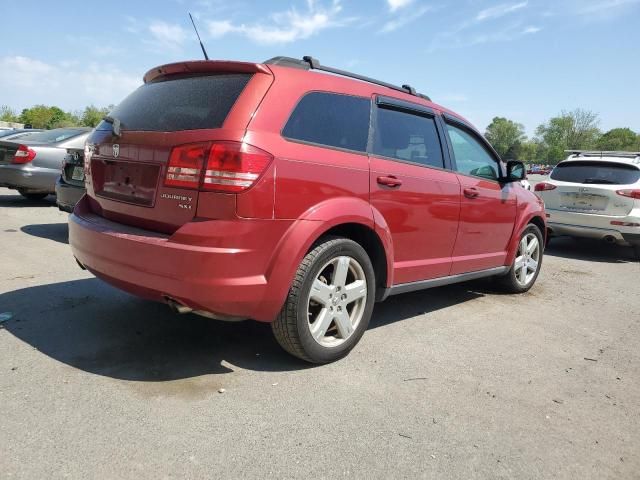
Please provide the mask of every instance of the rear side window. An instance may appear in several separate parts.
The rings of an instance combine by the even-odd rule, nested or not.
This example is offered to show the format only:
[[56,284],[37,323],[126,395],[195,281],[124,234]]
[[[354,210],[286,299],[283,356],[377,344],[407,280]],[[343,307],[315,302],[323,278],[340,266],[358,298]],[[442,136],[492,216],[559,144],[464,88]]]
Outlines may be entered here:
[[362,152],[366,152],[369,128],[371,101],[367,98],[359,97],[323,92],[312,92],[305,95],[296,106],[282,132],[283,137],[289,139]]
[[[120,120],[123,130],[146,131],[174,131],[221,128],[230,110],[251,78],[251,74],[218,74],[218,75],[170,77],[166,79],[146,84],[140,87],[123,100],[109,115]],[[103,121],[98,125],[97,130],[112,130],[111,124]]]
[[444,165],[441,146],[436,127],[434,118],[423,116],[385,108],[377,108],[376,130],[374,137],[373,154],[412,162],[443,169]]
[[640,170],[630,165],[607,162],[587,161],[572,161],[558,164],[551,174],[550,178],[555,180],[574,183],[589,184],[612,184],[627,185],[637,183],[640,179]]

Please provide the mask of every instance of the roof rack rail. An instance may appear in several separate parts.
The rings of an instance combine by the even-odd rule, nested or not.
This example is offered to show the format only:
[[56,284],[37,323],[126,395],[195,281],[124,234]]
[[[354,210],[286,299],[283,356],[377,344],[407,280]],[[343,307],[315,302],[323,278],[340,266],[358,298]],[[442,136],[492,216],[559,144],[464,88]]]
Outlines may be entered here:
[[318,60],[310,56],[304,56],[302,60],[296,59],[290,57],[278,56],[263,62],[269,65],[277,65],[302,69],[312,69],[326,72],[382,86],[430,101],[432,100],[426,95],[416,92],[415,88],[405,84],[401,86],[399,86],[375,79],[336,68],[321,65]]
[[640,152],[614,151],[602,151],[580,150],[565,150],[565,153],[578,156],[597,156],[604,157],[602,156],[619,157],[626,157],[633,158],[640,157]]

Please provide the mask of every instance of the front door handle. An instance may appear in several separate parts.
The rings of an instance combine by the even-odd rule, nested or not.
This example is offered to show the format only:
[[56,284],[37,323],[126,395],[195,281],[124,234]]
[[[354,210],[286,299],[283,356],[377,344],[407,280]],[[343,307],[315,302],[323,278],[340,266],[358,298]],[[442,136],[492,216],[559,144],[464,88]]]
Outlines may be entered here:
[[466,198],[472,199],[476,198],[480,195],[476,188],[472,187],[468,188],[464,188],[463,192]]
[[389,176],[378,176],[377,179],[377,183],[383,185],[390,187],[398,187],[402,185],[402,181],[396,177],[392,175],[387,175]]

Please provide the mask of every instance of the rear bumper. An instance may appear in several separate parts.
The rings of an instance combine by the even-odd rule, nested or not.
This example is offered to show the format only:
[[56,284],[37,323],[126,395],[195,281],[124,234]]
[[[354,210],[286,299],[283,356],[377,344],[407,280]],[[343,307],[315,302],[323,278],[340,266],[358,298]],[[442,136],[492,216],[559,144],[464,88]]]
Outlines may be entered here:
[[[274,220],[266,221],[245,220],[193,222],[185,225],[190,231],[186,234],[180,230],[171,236],[134,228],[107,220],[90,212],[85,196],[77,205],[69,220],[69,240],[73,253],[79,262],[98,277],[118,288],[138,296],[162,302],[170,298],[194,310],[212,313],[217,316],[248,318],[263,321],[273,321],[282,303],[277,286],[267,281],[270,261],[282,233],[276,230],[287,227]],[[216,243],[215,238],[222,238],[224,243],[235,242],[236,246],[206,246],[206,242]],[[199,229],[202,235],[194,235],[195,229]]]
[[547,209],[548,219],[548,228],[552,236],[567,236],[598,239],[615,240],[616,243],[623,244],[640,244],[640,227],[633,227],[618,225],[613,225],[611,221],[626,223],[640,223],[640,212],[633,210],[630,215],[622,217],[616,216],[597,215],[562,211]]
[[56,183],[55,189],[56,195],[56,202],[60,210],[71,213],[78,202],[85,193],[86,192],[85,188],[80,187],[66,183],[59,177]]
[[0,187],[5,187],[13,189],[26,190],[32,192],[54,193],[56,180],[60,174],[59,170],[37,167],[27,164],[17,165],[10,164],[6,165],[0,165]]

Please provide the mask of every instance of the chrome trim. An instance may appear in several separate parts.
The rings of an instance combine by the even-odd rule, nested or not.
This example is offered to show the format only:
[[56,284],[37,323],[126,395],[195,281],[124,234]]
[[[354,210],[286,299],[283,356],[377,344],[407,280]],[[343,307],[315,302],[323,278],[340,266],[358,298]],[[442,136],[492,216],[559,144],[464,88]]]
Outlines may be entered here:
[[510,268],[508,265],[499,267],[443,277],[395,285],[385,289],[380,302],[390,296],[425,289],[438,287],[497,275],[506,274]]

